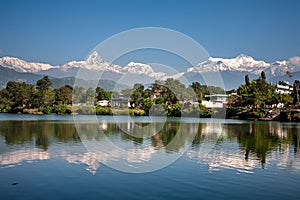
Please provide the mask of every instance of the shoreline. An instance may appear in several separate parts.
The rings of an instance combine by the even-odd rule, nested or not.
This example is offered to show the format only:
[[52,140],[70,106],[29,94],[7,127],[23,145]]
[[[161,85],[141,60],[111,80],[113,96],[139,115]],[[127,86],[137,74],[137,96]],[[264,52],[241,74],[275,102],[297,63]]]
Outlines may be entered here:
[[[156,115],[158,116],[152,115],[153,116],[145,115],[132,115],[132,113],[128,112],[123,112],[119,114],[115,113],[105,114],[97,114],[96,112],[88,113],[84,113],[72,112],[67,114],[55,113],[47,113],[37,112],[39,113],[31,112],[22,113],[20,112],[16,113],[12,112],[0,112],[0,116],[2,114],[25,116],[58,116],[62,117],[67,116],[69,117],[74,116],[106,116],[111,117],[115,116],[120,117],[124,116],[137,117],[164,117],[171,118],[202,119],[218,119],[235,120],[260,122],[264,121],[265,122],[300,122],[299,115],[300,117],[300,110],[294,111],[294,115],[291,115],[293,112],[293,110],[281,110],[279,115],[275,118],[261,117],[251,117],[245,118],[246,115],[240,116],[236,115],[228,116],[227,114],[225,118],[219,116],[221,115],[213,115],[201,117],[199,113],[199,117],[193,116],[184,115],[182,116],[176,116]],[[245,114],[249,114],[252,112],[242,112]],[[124,110],[127,111],[133,110],[135,109],[130,109],[128,110]],[[226,111],[230,110],[230,108],[227,108]]]

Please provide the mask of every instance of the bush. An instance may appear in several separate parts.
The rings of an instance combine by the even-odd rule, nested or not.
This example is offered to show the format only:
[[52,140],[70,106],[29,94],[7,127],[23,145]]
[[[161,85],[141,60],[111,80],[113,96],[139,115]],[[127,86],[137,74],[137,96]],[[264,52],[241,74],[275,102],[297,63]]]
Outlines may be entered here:
[[97,112],[95,107],[93,106],[83,106],[81,107],[73,108],[73,110],[79,114],[91,115],[96,113]]
[[291,118],[292,120],[292,121],[296,122],[300,122],[300,113],[293,113]]
[[63,104],[58,104],[60,105],[56,105],[53,109],[53,112],[59,115],[71,114],[72,113],[72,109],[71,106]]
[[149,111],[148,114],[149,116],[149,114],[153,116],[165,116],[167,113],[167,106],[166,108],[165,104],[154,104]]
[[130,109],[129,112],[130,115],[133,116],[144,116],[145,115],[145,111],[140,109]]
[[179,104],[174,104],[168,107],[168,116],[176,117],[180,117],[181,115],[181,105]]
[[279,120],[282,121],[291,121],[291,116],[290,112],[281,112],[279,116]]
[[53,107],[48,107],[44,108],[41,108],[40,111],[41,112],[44,114],[49,114],[53,113]]
[[189,108],[191,107],[183,109],[181,114],[183,115],[181,116],[188,117],[200,117],[200,115],[199,108],[195,107],[193,107]]
[[96,107],[96,115],[112,115],[112,109],[109,107]]

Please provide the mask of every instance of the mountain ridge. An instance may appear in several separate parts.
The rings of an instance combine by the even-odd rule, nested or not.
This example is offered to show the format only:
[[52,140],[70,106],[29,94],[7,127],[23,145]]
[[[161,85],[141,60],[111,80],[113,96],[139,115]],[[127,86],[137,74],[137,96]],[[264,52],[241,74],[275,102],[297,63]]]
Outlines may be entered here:
[[[197,65],[186,70],[170,76],[162,72],[154,71],[152,66],[144,63],[130,62],[124,66],[121,66],[107,62],[95,51],[84,61],[71,61],[59,66],[53,66],[48,64],[28,62],[14,57],[4,57],[0,58],[0,65],[7,68],[12,69],[18,72],[28,72],[40,75],[48,75],[56,78],[75,77],[79,71],[88,74],[86,79],[99,79],[99,74],[101,74],[101,79],[116,80],[123,78],[130,82],[147,80],[148,82],[153,81],[158,79],[163,80],[170,78],[180,79],[185,77],[189,82],[199,80],[199,74],[209,74],[218,73],[222,75],[225,85],[230,85],[230,88],[238,86],[244,75],[248,74],[255,78],[260,75],[261,71],[264,71],[271,81],[276,77],[284,77],[293,73],[300,71],[300,56],[295,56],[287,60],[276,61],[271,63],[261,60],[257,60],[250,56],[249,55],[241,54],[234,58],[218,58],[210,57],[206,60],[201,62]],[[237,80],[233,79],[238,76]],[[229,84],[226,82],[232,82]]]

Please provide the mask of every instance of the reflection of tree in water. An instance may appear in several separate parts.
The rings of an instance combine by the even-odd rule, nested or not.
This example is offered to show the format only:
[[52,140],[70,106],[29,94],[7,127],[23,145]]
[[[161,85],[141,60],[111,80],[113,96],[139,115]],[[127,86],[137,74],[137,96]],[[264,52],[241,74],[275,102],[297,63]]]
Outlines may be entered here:
[[[210,128],[208,124],[185,123],[173,122],[167,121],[165,124],[153,123],[150,126],[149,123],[109,123],[105,122],[97,124],[84,124],[80,127],[80,132],[84,134],[88,140],[101,140],[105,137],[115,137],[125,141],[131,141],[136,145],[142,145],[146,140],[150,140],[152,146],[157,149],[164,148],[167,153],[176,152],[191,142],[193,147],[200,146],[205,137],[205,130]],[[225,139],[217,141],[221,143],[230,141],[239,143],[240,148],[245,154],[246,161],[253,155],[260,159],[262,166],[265,165],[267,157],[274,149],[280,152],[287,151],[286,147],[292,145],[295,155],[299,154],[300,138],[300,130],[297,124],[266,123],[254,122],[256,123],[224,124]],[[6,144],[10,145],[32,143],[43,150],[47,150],[51,144],[53,140],[60,141],[65,143],[70,142],[80,142],[80,138],[76,131],[75,125],[71,122],[47,121],[0,121],[0,136],[4,136]],[[131,130],[131,134],[123,133],[124,129]],[[99,130],[101,130],[105,134],[100,134]]]
[[48,133],[43,132],[38,134],[37,133],[35,143],[37,147],[38,147],[44,150],[45,151],[47,151],[49,146],[50,146],[50,140],[48,135],[46,134]]
[[289,130],[290,134],[289,135],[291,141],[293,141],[294,149],[294,153],[295,155],[299,153],[300,143],[300,132],[299,128],[298,128],[294,126],[295,127],[293,127],[290,129]]
[[166,122],[163,127],[158,133],[153,135],[152,138],[152,146],[157,147],[161,147],[161,146],[165,147],[166,152],[168,153],[177,152],[182,148],[184,148],[185,144],[189,143],[193,140],[197,130],[198,124],[188,123],[170,122]]
[[[282,123],[273,122],[271,123],[264,123],[257,122],[253,123],[229,124],[224,124],[223,131],[225,134],[224,136],[218,139],[217,143],[229,142],[233,144],[237,141],[242,152],[244,152],[246,162],[253,155],[259,159],[263,168],[265,166],[267,157],[272,151],[276,150],[282,152],[289,151],[289,146],[293,145],[295,155],[299,153],[300,135],[300,129],[296,125],[292,126],[283,125]],[[205,131],[210,128],[208,124],[202,123],[204,124],[199,124],[198,131],[192,143],[192,148],[195,149],[201,145],[204,140],[206,136]]]
[[245,151],[245,159],[248,160],[250,155],[253,154],[257,156],[260,159],[263,169],[266,163],[266,158],[269,153],[275,149],[277,149],[280,151],[285,151],[283,144],[292,144],[294,140],[299,140],[297,135],[292,132],[292,129],[283,129],[280,123],[275,124],[263,123],[252,123],[248,124],[238,124],[227,126],[225,127],[228,132],[228,137],[237,137],[241,149]]
[[51,143],[51,139],[55,139],[59,141],[65,142],[69,142],[71,141],[76,142],[81,141],[76,131],[74,124],[70,123],[61,123],[57,122],[53,123],[49,123],[45,121],[2,121],[0,124],[0,135],[4,136],[6,144],[10,145],[21,144],[29,143],[34,142],[37,147],[42,149],[47,150]]

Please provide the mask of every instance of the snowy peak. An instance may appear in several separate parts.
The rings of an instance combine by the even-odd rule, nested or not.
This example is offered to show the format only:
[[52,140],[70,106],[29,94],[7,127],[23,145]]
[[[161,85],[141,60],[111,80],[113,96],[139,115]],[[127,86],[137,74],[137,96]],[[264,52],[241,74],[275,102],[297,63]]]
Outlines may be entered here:
[[13,57],[4,57],[0,58],[0,65],[4,67],[12,69],[19,72],[38,72],[43,70],[47,70],[52,68],[56,68],[59,66],[54,66],[47,64],[41,63],[27,62],[23,60]]
[[151,66],[146,64],[131,62],[129,63],[123,68],[122,67],[122,71],[126,72],[127,71],[131,73],[144,74],[149,74],[154,73],[154,72]]
[[268,69],[271,65],[271,64],[264,62],[266,61],[256,60],[252,57],[247,55],[242,54],[234,58],[227,59],[223,58],[215,58],[211,57],[206,61],[200,63],[195,67],[190,68],[189,67],[188,72],[197,72],[228,71],[233,71],[248,72],[254,74],[260,74],[264,69],[264,71]]
[[[241,72],[247,73],[255,75],[259,75],[264,70],[268,76],[277,76],[287,74],[287,72],[293,72],[300,71],[300,57],[298,56],[293,57],[288,60],[277,61],[272,63],[269,63],[262,60],[256,60],[252,57],[244,54],[242,54],[234,58],[215,58],[211,57],[207,60],[200,63],[196,66],[171,76],[167,76],[164,72],[154,72],[152,65],[134,62],[130,62],[124,66],[115,65],[106,61],[95,51],[89,55],[85,61],[71,61],[60,66],[53,66],[48,64],[29,62],[13,57],[4,57],[0,58],[0,65],[14,70],[20,72],[30,72],[42,74],[47,74],[47,71],[52,71],[51,76],[55,76],[55,73],[63,73],[69,71],[76,72],[77,68],[81,68],[94,71],[107,72],[122,75],[127,73],[131,75],[143,75],[153,79],[158,79],[163,80],[169,77],[175,78],[179,78],[189,73],[214,72],[224,71]],[[63,75],[59,74],[56,76]]]
[[112,64],[108,62],[107,62],[103,59],[101,57],[95,50],[91,55],[89,55],[85,61],[71,61],[61,66],[62,69],[65,70],[72,68],[82,68],[90,70],[99,71],[110,71],[118,73],[120,73],[120,66]]
[[122,72],[128,72],[134,74],[142,74],[147,75],[153,78],[160,79],[161,79],[166,76],[166,74],[162,72],[154,72],[154,71],[151,66],[146,64],[133,62],[131,62],[126,65],[126,66],[122,68]]
[[100,55],[99,55],[97,51],[95,51],[91,54],[90,54],[86,60],[86,64],[88,65],[95,66],[99,66],[107,64],[107,62],[102,59]]

